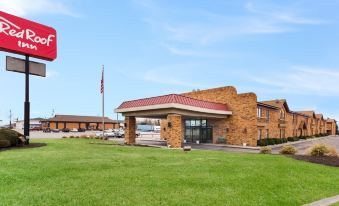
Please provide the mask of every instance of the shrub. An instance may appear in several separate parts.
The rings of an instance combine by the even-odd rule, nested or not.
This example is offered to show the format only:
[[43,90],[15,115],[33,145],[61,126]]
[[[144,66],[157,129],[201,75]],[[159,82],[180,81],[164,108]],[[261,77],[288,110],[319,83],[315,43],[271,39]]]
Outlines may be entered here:
[[337,157],[338,155],[338,154],[335,147],[329,147],[329,151],[327,155],[330,156]]
[[267,141],[267,145],[274,145],[275,143],[275,142],[274,138],[268,138]]
[[281,143],[286,143],[287,142],[287,138],[282,138],[281,141]]
[[20,142],[19,137],[23,136],[23,135],[15,131],[8,129],[0,129],[0,140],[8,140],[10,142],[11,146],[15,146]]
[[308,138],[305,136],[301,136],[298,138],[305,140]]
[[62,138],[64,139],[68,137],[64,136]]
[[293,137],[293,141],[299,141],[300,140],[299,137]]
[[294,138],[292,137],[288,137],[287,140],[291,142],[295,141],[294,140]]
[[262,140],[257,140],[257,146],[267,146],[267,142],[266,139],[260,139]]
[[6,148],[11,146],[11,142],[8,140],[0,140],[0,148]]
[[264,146],[266,147],[262,147],[260,150],[260,153],[263,154],[271,154],[272,152],[272,151],[271,147],[270,147]]
[[312,146],[310,150],[310,155],[313,156],[325,156],[325,155],[330,153],[330,149],[327,145],[323,144],[317,144],[313,146]]
[[292,154],[292,155],[296,153],[297,151],[297,150],[294,146],[290,145],[286,145],[280,150],[280,154]]
[[73,136],[68,137],[72,139],[75,137]]

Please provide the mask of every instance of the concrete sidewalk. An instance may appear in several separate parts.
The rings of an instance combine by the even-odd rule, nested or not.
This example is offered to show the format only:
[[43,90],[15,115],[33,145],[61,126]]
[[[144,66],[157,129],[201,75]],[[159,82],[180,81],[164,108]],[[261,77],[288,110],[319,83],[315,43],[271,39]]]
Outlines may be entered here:
[[339,195],[332,197],[323,199],[309,204],[305,204],[304,206],[329,206],[335,203],[338,203],[339,201]]

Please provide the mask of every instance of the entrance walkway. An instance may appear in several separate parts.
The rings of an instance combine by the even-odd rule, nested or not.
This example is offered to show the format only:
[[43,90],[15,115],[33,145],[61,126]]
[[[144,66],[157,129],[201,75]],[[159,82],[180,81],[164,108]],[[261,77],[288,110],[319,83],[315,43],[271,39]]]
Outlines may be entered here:
[[339,201],[339,195],[337,195],[337,196],[324,199],[308,204],[303,205],[305,206],[329,206],[335,203],[338,203]]

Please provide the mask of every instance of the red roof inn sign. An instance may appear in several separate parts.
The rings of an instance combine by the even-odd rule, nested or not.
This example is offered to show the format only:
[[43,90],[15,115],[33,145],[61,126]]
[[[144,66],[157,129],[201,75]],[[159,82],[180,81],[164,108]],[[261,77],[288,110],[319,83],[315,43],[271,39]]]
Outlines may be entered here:
[[29,143],[30,112],[29,91],[29,75],[36,75],[46,77],[46,65],[41,63],[33,62],[29,61],[29,57],[33,57],[49,61],[55,60],[57,56],[57,45],[56,32],[53,28],[43,25],[18,17],[0,11],[0,50],[18,54],[25,55],[25,60],[11,57],[6,57],[6,70],[9,71],[20,72],[25,74],[25,92],[24,115],[24,135],[26,139],[26,143]]
[[55,60],[57,56],[57,45],[56,32],[53,28],[36,23],[22,18],[11,15],[0,11],[0,50],[19,54],[28,55],[33,57],[51,61]]

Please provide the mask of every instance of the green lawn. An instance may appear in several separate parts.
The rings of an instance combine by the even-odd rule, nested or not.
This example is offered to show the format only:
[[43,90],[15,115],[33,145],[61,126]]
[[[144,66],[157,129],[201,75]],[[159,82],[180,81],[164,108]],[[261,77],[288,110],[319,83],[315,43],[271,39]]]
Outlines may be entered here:
[[269,155],[229,153],[214,151],[195,151],[187,153],[177,150],[132,147],[100,144],[90,144],[91,142],[102,143],[109,143],[106,141],[78,139],[61,139],[59,140],[34,140],[33,142],[45,142],[47,146],[39,148],[19,150],[12,150],[0,152],[0,205],[165,205],[299,205],[339,194],[339,169],[331,167],[307,163],[281,156]]

